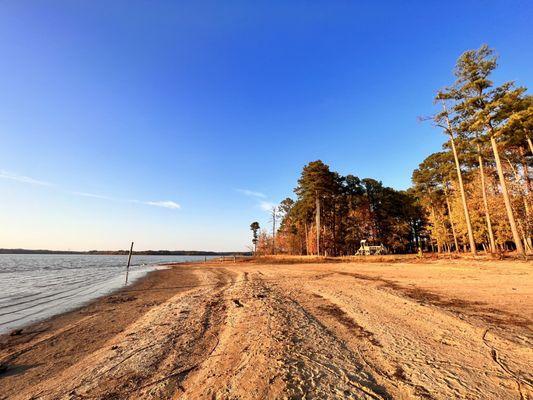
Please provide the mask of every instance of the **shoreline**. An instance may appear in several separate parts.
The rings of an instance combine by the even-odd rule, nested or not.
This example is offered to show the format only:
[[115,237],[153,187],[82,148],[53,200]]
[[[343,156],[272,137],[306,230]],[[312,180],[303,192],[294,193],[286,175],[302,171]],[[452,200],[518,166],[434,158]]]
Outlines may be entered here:
[[3,331],[0,330],[0,351],[5,337],[13,337],[30,334],[36,331],[42,331],[43,326],[55,325],[55,319],[66,318],[70,314],[79,314],[85,309],[93,308],[98,303],[104,302],[116,296],[123,296],[130,292],[134,292],[138,290],[144,290],[145,280],[160,280],[151,276],[159,272],[172,269],[178,266],[184,265],[195,264],[190,262],[182,263],[169,263],[154,265],[153,270],[145,271],[133,271],[141,274],[132,278],[132,272],[131,270],[127,285],[119,286],[106,292],[71,308],[68,308],[55,314],[25,324],[14,328]]
[[[21,331],[32,325],[38,324],[56,316],[73,311],[85,306],[98,299],[105,296],[111,295],[116,292],[130,287],[151,273],[160,269],[168,268],[167,266],[155,264],[150,266],[143,266],[135,269],[131,268],[129,272],[128,284],[120,283],[125,277],[125,273],[111,277],[109,280],[93,285],[91,292],[82,295],[78,298],[73,298],[69,301],[48,308],[38,309],[34,313],[23,314],[18,318],[0,323],[0,335],[10,334],[12,332]],[[19,311],[13,311],[12,314],[16,315]],[[9,308],[9,304],[5,307]],[[74,288],[67,290],[74,290]]]
[[[102,260],[92,260],[90,256],[68,255],[10,255],[0,254],[0,264],[6,267],[2,269],[3,286],[4,290],[0,296],[0,335],[23,329],[28,326],[86,305],[94,300],[129,286],[152,271],[163,268],[168,268],[168,264],[177,263],[202,261],[207,257],[185,256],[136,256],[129,269],[127,286],[124,281],[126,274],[126,260],[113,258],[123,256],[106,256],[95,255],[95,257],[106,257]],[[49,262],[45,257],[52,257]]]
[[[177,293],[186,290],[197,283],[192,271],[193,263],[181,263],[150,271],[127,286],[112,291],[75,308],[7,332],[0,335],[0,378],[3,386],[10,386],[9,381],[13,379],[16,381],[19,374],[30,375],[29,380],[41,381],[43,374],[52,375],[74,364],[86,356],[102,347],[104,343],[124,330],[152,308],[164,302]],[[45,360],[53,364],[44,371],[39,371],[33,378],[31,371]],[[53,352],[53,360],[48,359],[50,352]],[[0,393],[0,400],[8,397],[3,397],[5,393]]]

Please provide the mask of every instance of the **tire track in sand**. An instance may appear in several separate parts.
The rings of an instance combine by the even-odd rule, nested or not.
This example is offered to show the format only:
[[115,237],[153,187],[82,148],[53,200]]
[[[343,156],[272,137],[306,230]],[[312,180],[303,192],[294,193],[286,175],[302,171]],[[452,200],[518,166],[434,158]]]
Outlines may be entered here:
[[[236,284],[225,293],[226,301],[230,306],[225,327],[220,336],[220,344],[211,358],[204,363],[199,370],[189,375],[183,384],[184,392],[180,393],[182,399],[205,398],[283,398],[299,399],[303,398],[344,399],[386,399],[391,398],[387,393],[363,368],[354,353],[325,326],[321,323],[297,301],[273,283],[265,281],[258,273],[243,273],[244,279],[238,279]],[[238,306],[235,299],[243,306]]]
[[234,274],[221,269],[206,269],[195,272],[204,285],[184,293],[178,294],[167,301],[151,309],[140,319],[128,327],[125,331],[111,339],[104,347],[64,371],[59,375],[13,397],[15,399],[29,399],[33,398],[46,399],[158,399],[171,398],[187,375],[206,359],[218,344],[218,331],[225,317],[225,308],[221,299],[234,280]]

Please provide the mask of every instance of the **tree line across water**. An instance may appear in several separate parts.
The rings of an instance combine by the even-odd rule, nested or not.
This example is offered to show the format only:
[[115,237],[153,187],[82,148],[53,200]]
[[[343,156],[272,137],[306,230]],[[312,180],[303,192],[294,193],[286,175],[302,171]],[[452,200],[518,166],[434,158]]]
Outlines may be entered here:
[[452,85],[438,92],[434,100],[441,110],[428,119],[446,136],[442,151],[429,155],[412,174],[412,187],[404,191],[383,186],[381,182],[369,178],[361,179],[353,175],[342,176],[320,160],[311,162],[304,167],[295,189],[296,199],[287,198],[272,210],[273,231],[261,230],[257,221],[251,224],[254,248],[257,253],[314,254],[337,256],[355,254],[362,239],[384,244],[393,253],[424,251],[476,253],[481,250],[492,253],[515,249],[521,256],[533,251],[532,240],[533,233],[531,181],[533,146],[531,138],[533,123],[533,99],[525,87],[516,86],[513,82],[506,82],[498,86],[491,81],[491,75],[497,66],[497,59],[492,49],[484,45],[478,49],[467,51],[460,56],[454,70],[455,80]]

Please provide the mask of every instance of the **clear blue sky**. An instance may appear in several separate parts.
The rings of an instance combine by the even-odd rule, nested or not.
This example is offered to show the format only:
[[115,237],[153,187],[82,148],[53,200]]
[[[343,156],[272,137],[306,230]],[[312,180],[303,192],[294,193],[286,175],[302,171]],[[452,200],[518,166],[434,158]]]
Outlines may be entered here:
[[249,223],[256,219],[266,227],[268,218],[262,206],[291,195],[303,164],[319,158],[341,173],[376,178],[395,188],[408,188],[412,171],[426,155],[439,149],[444,137],[428,124],[417,123],[417,116],[431,114],[434,91],[451,82],[453,64],[462,51],[488,43],[501,55],[497,79],[532,85],[532,3],[528,1],[179,1],[4,1],[0,2],[0,247],[71,249],[124,249],[132,239],[138,248],[242,250],[250,243]]

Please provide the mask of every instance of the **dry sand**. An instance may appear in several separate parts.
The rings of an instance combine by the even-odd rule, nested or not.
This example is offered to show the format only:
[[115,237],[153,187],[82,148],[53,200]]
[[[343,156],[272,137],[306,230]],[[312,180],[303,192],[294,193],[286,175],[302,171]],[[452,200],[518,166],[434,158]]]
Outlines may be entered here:
[[154,272],[131,288],[103,298],[80,309],[27,328],[20,335],[0,337],[0,360],[8,367],[0,376],[0,399],[278,399],[529,399],[533,398],[532,302],[533,286],[531,263],[517,262],[442,261],[419,263],[376,263],[284,264],[228,263],[177,266],[170,270]]

